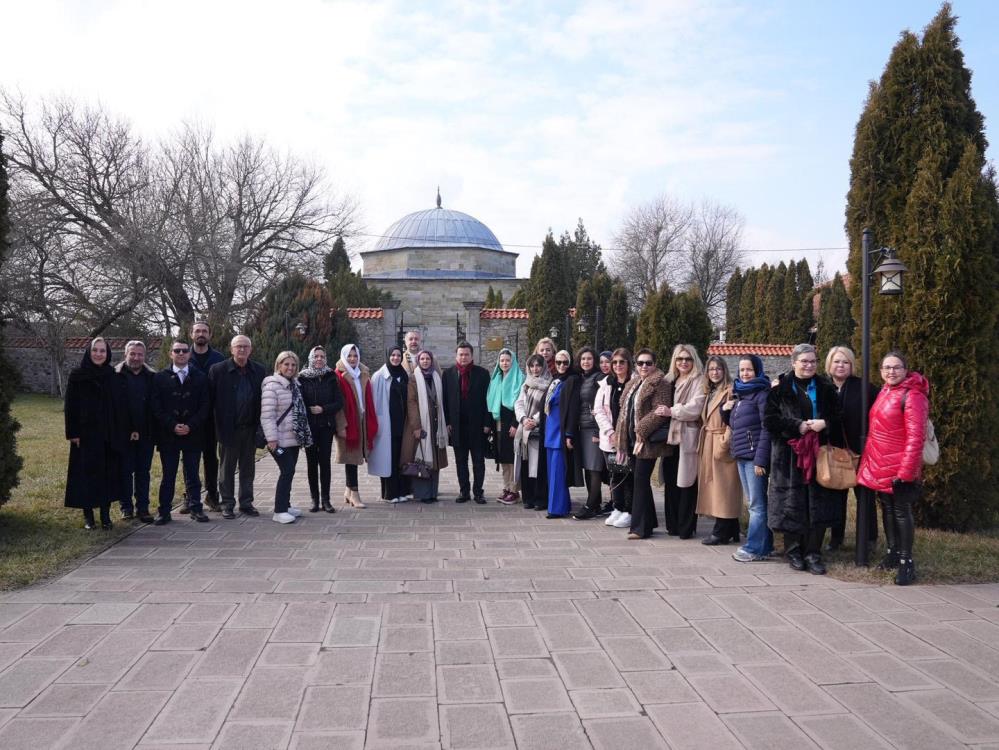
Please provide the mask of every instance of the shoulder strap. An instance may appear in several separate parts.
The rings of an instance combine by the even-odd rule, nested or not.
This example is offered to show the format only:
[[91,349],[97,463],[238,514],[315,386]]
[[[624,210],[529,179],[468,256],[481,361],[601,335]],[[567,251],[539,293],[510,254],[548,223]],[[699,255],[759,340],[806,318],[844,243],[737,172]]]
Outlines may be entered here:
[[280,425],[280,424],[285,418],[291,410],[295,402],[292,403],[277,420],[276,425]]

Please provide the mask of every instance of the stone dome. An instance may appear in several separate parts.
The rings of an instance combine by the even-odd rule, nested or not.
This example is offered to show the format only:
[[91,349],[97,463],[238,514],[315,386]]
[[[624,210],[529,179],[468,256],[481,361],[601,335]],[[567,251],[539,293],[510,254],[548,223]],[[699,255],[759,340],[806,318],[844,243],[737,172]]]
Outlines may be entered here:
[[439,207],[410,213],[392,224],[372,249],[378,251],[412,248],[462,248],[475,247],[503,251],[502,246],[491,230],[484,224],[473,217],[462,212]]

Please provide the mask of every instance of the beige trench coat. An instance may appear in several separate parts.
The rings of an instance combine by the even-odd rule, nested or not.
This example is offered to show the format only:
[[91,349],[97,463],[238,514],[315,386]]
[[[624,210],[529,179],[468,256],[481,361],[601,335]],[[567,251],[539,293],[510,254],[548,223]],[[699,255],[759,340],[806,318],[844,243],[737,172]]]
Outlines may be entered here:
[[677,479],[677,486],[683,488],[693,486],[697,480],[698,464],[698,445],[701,427],[701,417],[706,397],[702,389],[702,378],[698,376],[690,376],[674,383],[674,390],[668,441],[670,445],[679,446],[679,465]]
[[731,387],[718,391],[705,402],[698,451],[699,457],[697,514],[726,519],[739,518],[743,503],[743,492],[736,462],[732,457],[728,440],[729,429],[723,421],[721,407],[730,397]]

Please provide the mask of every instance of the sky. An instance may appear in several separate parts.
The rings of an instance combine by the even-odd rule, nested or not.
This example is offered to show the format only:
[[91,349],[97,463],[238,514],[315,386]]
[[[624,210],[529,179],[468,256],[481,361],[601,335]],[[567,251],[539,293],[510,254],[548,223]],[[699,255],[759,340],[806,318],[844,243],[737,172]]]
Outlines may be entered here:
[[[591,237],[609,250],[627,212],[665,193],[691,203],[707,200],[733,207],[745,218],[750,263],[805,257],[832,272],[845,267],[844,211],[854,130],[871,80],[879,77],[902,30],[921,31],[941,6],[926,0],[660,0],[628,2],[405,1],[369,2],[175,0],[111,1],[0,0],[0,85],[32,98],[62,96],[103,105],[155,140],[188,121],[210,126],[222,142],[250,133],[287,152],[322,165],[334,190],[354,195],[359,205],[359,234],[350,249],[363,251],[400,216],[433,206],[439,184],[444,207],[469,213],[490,227],[507,249],[519,252],[518,274],[525,277],[549,227],[558,235],[583,220]],[[955,0],[953,7],[977,105],[993,138],[999,114],[999,2]]]

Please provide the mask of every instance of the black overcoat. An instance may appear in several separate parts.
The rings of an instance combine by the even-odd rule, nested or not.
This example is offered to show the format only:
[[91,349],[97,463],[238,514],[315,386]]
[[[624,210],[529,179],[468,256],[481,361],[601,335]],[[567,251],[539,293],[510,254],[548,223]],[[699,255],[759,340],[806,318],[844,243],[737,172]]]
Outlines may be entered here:
[[[774,531],[800,534],[835,524],[841,519],[842,509],[837,491],[821,487],[813,477],[811,482],[806,482],[803,473],[797,466],[797,458],[788,441],[801,437],[799,427],[802,421],[813,418],[811,403],[805,390],[793,388],[793,374],[789,372],[780,376],[778,385],[771,389],[767,400],[764,423],[772,442],[770,475],[768,493],[768,525]],[[827,426],[819,435],[819,444],[826,444],[830,435],[842,432],[841,411],[835,387],[823,376],[816,376],[816,389],[817,417],[826,420]]]
[[[203,449],[205,442],[205,429],[209,414],[208,378],[198,367],[189,367],[187,376],[182,384],[171,366],[158,372],[154,378],[151,405],[157,428],[157,443],[161,451],[165,448]],[[174,433],[174,426],[185,423],[191,430],[186,436],[179,436]]]
[[[216,438],[221,443],[226,444],[231,441],[236,430],[236,391],[241,377],[234,359],[230,358],[211,366],[209,373],[209,388]],[[259,363],[249,359],[246,366],[253,397],[254,430],[260,421],[262,383],[266,375],[265,368]]]
[[345,406],[342,391],[335,373],[332,369],[318,376],[299,375],[299,383],[305,407],[320,406],[324,409],[321,414],[313,414],[307,410],[307,416],[310,428],[314,436],[323,435],[333,436],[336,432],[336,414]]
[[[469,434],[479,439],[484,439],[483,427],[494,427],[494,421],[487,405],[486,397],[489,385],[490,376],[487,370],[477,365],[471,365],[469,395],[465,405]],[[456,447],[461,447],[458,442],[459,428],[461,421],[461,413],[460,376],[456,365],[443,370],[442,381],[445,419],[452,432],[450,443]]]

